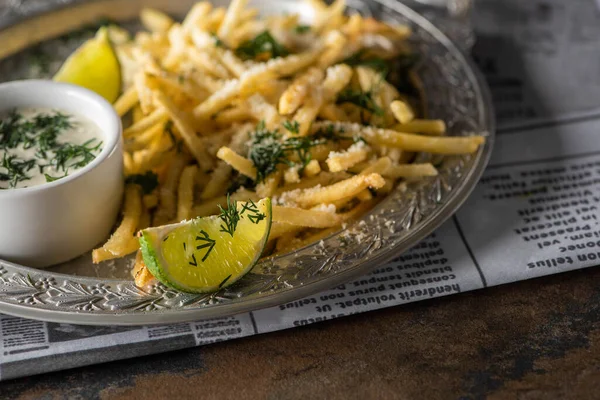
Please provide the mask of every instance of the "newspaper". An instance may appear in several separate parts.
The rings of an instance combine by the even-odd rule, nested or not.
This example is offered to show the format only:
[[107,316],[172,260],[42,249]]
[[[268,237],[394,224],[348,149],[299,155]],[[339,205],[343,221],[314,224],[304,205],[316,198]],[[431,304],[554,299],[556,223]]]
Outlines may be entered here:
[[[421,243],[388,264],[379,266],[370,274],[327,291],[291,303],[231,317],[154,327],[93,327],[41,322],[0,315],[0,380],[180,349],[300,326],[382,308],[593,266],[600,264],[600,234],[598,206],[600,202],[600,112],[593,111],[600,106],[600,52],[591,52],[600,46],[600,11],[594,0],[510,1],[477,0],[479,11],[474,16],[484,29],[476,55],[492,84],[501,125],[490,165],[471,197],[457,214]],[[531,39],[541,40],[548,50],[541,51],[523,38],[518,47],[491,53],[483,44],[487,33],[501,43],[514,39],[511,29],[520,29]],[[527,59],[524,69],[511,69],[508,57]],[[594,68],[599,75],[584,82],[576,76]],[[491,15],[495,13],[508,16],[492,22]],[[565,74],[567,64],[577,73]],[[546,43],[548,31],[554,39]],[[543,25],[539,13],[547,16]],[[509,15],[520,15],[515,22]],[[571,41],[575,37],[587,40]]]

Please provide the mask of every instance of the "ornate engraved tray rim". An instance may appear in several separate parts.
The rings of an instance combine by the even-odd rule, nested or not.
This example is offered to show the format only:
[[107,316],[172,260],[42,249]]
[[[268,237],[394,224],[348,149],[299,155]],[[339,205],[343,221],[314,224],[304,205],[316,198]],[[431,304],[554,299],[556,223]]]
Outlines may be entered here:
[[[0,312],[18,316],[49,321],[94,325],[143,325],[180,322],[227,316],[286,303],[337,286],[380,266],[414,246],[452,216],[473,189],[489,160],[495,133],[495,125],[489,93],[481,76],[467,56],[439,30],[421,16],[406,6],[393,0],[373,0],[369,2],[351,2],[363,12],[407,20],[420,32],[423,48],[437,46],[443,50],[438,61],[441,69],[454,60],[465,81],[449,75],[442,86],[431,85],[457,104],[442,104],[443,108],[455,107],[464,118],[458,120],[456,129],[466,133],[470,127],[488,135],[488,141],[475,156],[444,159],[441,177],[403,193],[397,190],[381,203],[360,222],[318,243],[277,258],[268,258],[259,264],[252,273],[230,289],[214,294],[195,295],[176,292],[159,284],[142,290],[135,287],[133,282],[110,278],[91,278],[35,269],[0,261]],[[45,17],[69,4],[79,7],[104,1],[60,0],[52,9],[47,6],[13,17],[10,23],[0,23],[0,35],[37,16]],[[471,86],[463,89],[472,97],[447,89],[461,84]],[[266,8],[265,4],[295,6],[291,0],[279,1],[261,3]],[[366,231],[372,241],[368,243],[356,239]],[[474,107],[468,108],[458,100],[463,100]],[[395,220],[400,211],[406,211],[399,220]],[[147,0],[156,6],[161,0]],[[469,112],[475,113],[475,118],[466,118]],[[5,56],[0,53],[0,64]],[[430,106],[436,108],[435,100]],[[308,274],[305,280],[301,274]]]

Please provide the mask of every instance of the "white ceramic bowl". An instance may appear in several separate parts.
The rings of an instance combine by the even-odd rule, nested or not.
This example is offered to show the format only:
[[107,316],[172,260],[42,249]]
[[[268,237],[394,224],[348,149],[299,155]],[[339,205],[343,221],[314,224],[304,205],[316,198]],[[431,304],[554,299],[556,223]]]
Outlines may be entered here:
[[122,126],[119,118],[110,104],[100,96],[88,90],[73,85],[39,80],[27,80],[0,84],[0,114],[13,108],[30,107],[46,107],[79,114],[95,122],[102,132],[103,147],[99,155],[86,166],[59,180],[27,188],[0,190],[0,258],[31,267],[46,267],[69,260],[90,250],[108,236],[118,214],[123,190]]

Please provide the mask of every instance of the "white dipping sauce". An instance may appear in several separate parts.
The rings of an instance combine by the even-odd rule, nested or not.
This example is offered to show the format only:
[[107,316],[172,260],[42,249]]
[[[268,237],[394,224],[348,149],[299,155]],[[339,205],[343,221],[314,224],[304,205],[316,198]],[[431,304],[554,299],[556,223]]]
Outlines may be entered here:
[[95,122],[83,116],[47,108],[22,108],[6,113],[0,114],[0,189],[7,189],[31,187],[54,181],[70,174],[90,163],[102,150],[102,132]]

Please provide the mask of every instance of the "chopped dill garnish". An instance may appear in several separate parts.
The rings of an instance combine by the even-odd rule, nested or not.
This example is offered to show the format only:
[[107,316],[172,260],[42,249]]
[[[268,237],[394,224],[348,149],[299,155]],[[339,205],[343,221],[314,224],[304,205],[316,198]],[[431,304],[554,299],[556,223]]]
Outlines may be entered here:
[[283,122],[283,125],[285,129],[294,134],[298,134],[299,133],[299,129],[300,127],[298,121],[289,121],[287,120]]
[[[58,139],[63,132],[73,127],[70,117],[59,112],[47,113],[41,113],[31,118],[26,118],[14,110],[0,118],[0,150],[5,150],[1,167],[4,171],[0,173],[0,181],[9,181],[9,188],[14,188],[19,182],[33,179],[26,173],[34,167],[39,168],[39,173],[44,175],[46,182],[52,182],[67,176],[70,169],[82,168],[88,164],[95,158],[101,147],[102,143],[93,138],[81,145],[69,143],[59,143]],[[21,160],[15,153],[19,147],[25,150],[35,148],[35,159]],[[43,172],[48,167],[53,167],[58,171],[63,172],[62,176],[53,176]],[[44,159],[48,164],[40,163]]]
[[9,155],[8,153],[4,153],[1,165],[0,166],[6,170],[6,173],[0,173],[0,181],[9,181],[9,188],[14,188],[19,182],[31,179],[31,178],[27,173],[36,166],[36,159],[24,160],[20,159],[15,155]]
[[365,50],[363,49],[354,54],[341,62],[350,66],[364,66],[373,69],[381,74],[383,78],[387,77],[390,71],[390,63],[382,58],[374,57],[369,58],[365,56]]
[[54,166],[57,170],[68,171],[69,168],[80,168],[90,163],[96,156],[94,153],[100,149],[102,142],[95,139],[90,139],[81,145],[77,145],[69,143],[64,143],[53,149],[55,154],[54,158],[50,161],[50,165]]
[[236,207],[235,201],[231,201],[229,194],[227,194],[227,204],[225,210],[220,204],[218,205],[220,212],[220,218],[225,223],[220,226],[220,231],[225,233],[229,233],[232,238],[236,229],[241,216]]
[[129,184],[136,184],[141,187],[144,194],[149,194],[153,192],[158,186],[158,177],[153,171],[148,171],[144,174],[139,174],[131,175],[126,178],[125,182]]
[[268,55],[269,58],[285,57],[291,53],[271,35],[269,31],[264,31],[258,35],[253,39],[247,41],[241,44],[235,51],[237,55],[245,59],[256,59]]
[[299,34],[303,34],[309,32],[311,29],[312,28],[308,25],[297,25],[295,28],[295,32]]
[[44,176],[46,180],[46,182],[53,182],[62,178],[66,177],[67,176],[66,172],[63,176],[55,177],[53,177],[48,174],[44,174]]
[[384,112],[382,108],[374,101],[373,97],[373,93],[371,91],[365,92],[348,88],[343,91],[338,95],[337,102],[338,104],[345,103],[351,103],[356,105],[364,109],[369,112],[378,116],[383,116]]
[[205,243],[197,246],[196,245],[196,250],[200,250],[206,248],[208,248],[207,252],[201,260],[203,262],[205,261],[213,249],[216,243],[216,241],[209,236],[204,230],[201,230],[200,233],[203,236],[196,236],[196,241],[204,242]]
[[245,212],[247,216],[252,223],[257,224],[266,218],[266,214],[260,212],[258,208],[255,203],[251,199],[242,206],[242,210],[240,211],[240,215],[243,216]]
[[[325,143],[324,138],[307,136],[299,137],[291,137],[284,140],[277,130],[270,131],[265,128],[264,121],[260,121],[252,137],[249,149],[248,157],[253,163],[257,171],[257,182],[262,182],[270,174],[277,171],[277,167],[282,164],[290,166],[300,166],[301,172],[311,160],[311,148],[317,145]],[[298,162],[290,160],[294,154],[298,158]]]

